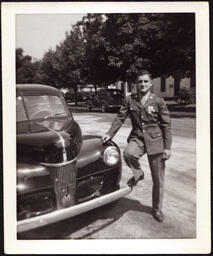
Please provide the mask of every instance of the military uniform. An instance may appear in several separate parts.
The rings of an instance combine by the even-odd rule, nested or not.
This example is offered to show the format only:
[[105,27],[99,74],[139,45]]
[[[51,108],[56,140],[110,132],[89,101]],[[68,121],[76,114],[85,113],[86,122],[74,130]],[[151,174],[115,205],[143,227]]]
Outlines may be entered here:
[[132,130],[127,140],[128,144],[124,152],[124,158],[128,166],[133,169],[140,170],[139,158],[147,153],[153,181],[153,210],[161,210],[162,206],[164,177],[165,167],[165,162],[162,158],[164,149],[170,149],[172,140],[171,135],[171,123],[167,107],[163,99],[153,94],[149,93],[149,96],[143,106],[141,99],[138,93],[134,93],[129,96],[127,96],[117,116],[114,120],[111,127],[107,133],[112,137],[116,134],[128,115],[130,116],[132,126]]

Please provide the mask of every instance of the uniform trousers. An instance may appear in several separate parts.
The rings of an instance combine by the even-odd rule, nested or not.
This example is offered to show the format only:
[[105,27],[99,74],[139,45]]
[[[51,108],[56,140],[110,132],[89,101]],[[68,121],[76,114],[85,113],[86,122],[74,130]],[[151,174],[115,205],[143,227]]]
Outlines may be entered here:
[[[152,206],[154,211],[162,210],[163,195],[164,187],[165,162],[166,161],[162,159],[163,153],[157,153],[159,154],[148,155],[148,159],[153,183],[152,194]],[[139,160],[146,152],[146,148],[143,139],[134,138],[129,141],[129,142],[127,146],[124,151],[124,157],[125,161],[130,168],[131,168],[134,174],[135,169],[136,170],[140,171],[142,173],[143,172],[140,165]]]

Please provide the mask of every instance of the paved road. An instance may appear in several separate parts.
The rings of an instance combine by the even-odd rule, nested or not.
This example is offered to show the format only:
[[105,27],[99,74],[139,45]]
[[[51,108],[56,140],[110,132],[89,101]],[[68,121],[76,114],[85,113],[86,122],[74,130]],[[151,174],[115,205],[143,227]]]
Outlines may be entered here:
[[[102,135],[110,126],[111,122],[116,115],[115,113],[111,113],[89,112],[85,112],[73,111],[74,116],[77,121],[80,121],[81,126],[84,130],[84,124],[90,124],[89,131],[93,131],[94,127],[99,128],[99,127],[102,129],[97,129],[98,134]],[[196,124],[196,119],[193,117],[175,117],[177,118],[172,118],[172,131],[174,136],[180,136],[184,137],[195,138],[196,136],[196,132],[195,128]],[[130,127],[130,120],[128,117],[122,127]],[[94,119],[94,124],[93,122]],[[86,129],[85,132],[87,131]]]
[[[136,238],[196,238],[196,170],[195,147],[195,118],[172,118],[173,128],[173,138],[172,157],[167,163],[165,186],[164,204],[165,222],[160,224],[154,220],[151,214],[151,196],[152,182],[147,160],[146,156],[140,161],[145,171],[145,180],[138,185],[127,197],[121,199],[113,208],[107,209],[105,208],[96,210],[68,220],[63,221],[31,233],[26,237],[49,238],[88,239],[110,239],[123,238],[127,239]],[[115,114],[89,113],[74,113],[74,117],[81,127],[84,134],[92,134],[103,135],[110,125]],[[126,138],[130,131],[130,124],[128,119],[113,140],[118,144],[122,151],[126,145]],[[121,185],[125,186],[127,181],[132,175],[130,170],[123,161],[123,172],[121,181]]]

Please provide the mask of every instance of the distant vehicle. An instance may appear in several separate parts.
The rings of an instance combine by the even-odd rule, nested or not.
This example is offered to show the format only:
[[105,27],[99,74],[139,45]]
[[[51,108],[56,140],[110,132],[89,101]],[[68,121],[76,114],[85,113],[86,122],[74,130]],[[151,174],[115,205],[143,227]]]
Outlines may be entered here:
[[74,118],[64,99],[62,92],[53,87],[41,85],[25,84],[23,85],[17,85],[16,101],[17,139],[17,230],[19,233],[33,229],[81,214],[82,213],[112,202],[124,196],[129,193],[131,189],[127,187],[120,189],[119,184],[121,177],[121,171],[122,167],[120,150],[116,144],[111,140],[103,144],[100,137],[93,135],[86,135],[82,136],[81,130]]
[[196,98],[195,89],[193,88],[188,89],[184,88],[182,88],[179,93],[178,97],[177,98],[177,103],[181,105],[194,104],[196,103]]
[[90,111],[95,108],[100,108],[102,112],[107,112],[111,110],[116,109],[118,110],[121,107],[123,98],[123,94],[121,90],[115,89],[100,89],[97,93],[97,95],[91,95],[91,96],[87,98],[86,105],[87,110]]
[[[77,92],[77,101],[80,102],[85,102],[87,99],[89,94],[88,93],[83,91],[83,92],[81,91],[79,92]],[[75,93],[73,92],[66,92],[64,95],[65,99],[67,103],[75,102]]]

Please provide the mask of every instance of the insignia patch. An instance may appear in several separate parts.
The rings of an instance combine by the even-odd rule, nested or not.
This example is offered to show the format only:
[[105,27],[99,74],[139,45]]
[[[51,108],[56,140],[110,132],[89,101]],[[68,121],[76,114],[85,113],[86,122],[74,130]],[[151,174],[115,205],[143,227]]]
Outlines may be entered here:
[[148,106],[148,114],[152,114],[152,113],[156,112],[154,108],[154,106]]

